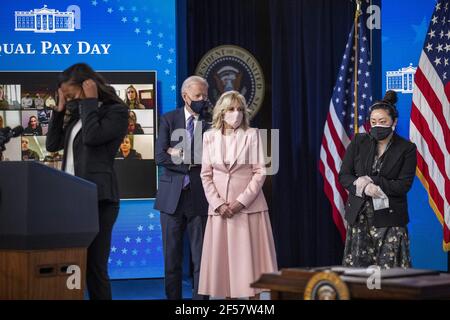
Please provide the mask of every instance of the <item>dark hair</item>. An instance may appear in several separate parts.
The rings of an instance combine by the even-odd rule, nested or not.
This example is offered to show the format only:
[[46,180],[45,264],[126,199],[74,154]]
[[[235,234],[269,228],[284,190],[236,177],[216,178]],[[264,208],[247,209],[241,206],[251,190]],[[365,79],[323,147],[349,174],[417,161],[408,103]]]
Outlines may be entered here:
[[37,124],[37,128],[42,128],[42,127],[37,116],[33,115],[29,117],[28,126],[30,129],[31,127],[31,119],[34,118],[36,119]]
[[133,118],[133,116],[131,114],[135,115],[134,116],[134,119],[137,121],[137,117],[136,113],[132,110],[129,110],[129,117],[132,118]]
[[128,98],[128,90],[130,89],[134,90],[135,94],[135,96],[134,105],[138,108],[141,103],[138,94],[138,92],[134,86],[133,85],[129,85],[126,90],[125,97],[125,102],[127,106],[130,106],[131,101]]
[[58,88],[64,83],[81,86],[85,80],[92,79],[96,84],[98,89],[99,101],[102,101],[104,103],[118,103],[123,104],[123,102],[117,94],[114,88],[106,83],[106,81],[101,75],[96,72],[88,65],[84,63],[78,63],[71,66],[62,72],[59,77]]
[[131,120],[135,125],[137,124],[137,120],[134,118],[130,116],[128,118],[128,122],[129,124]]
[[386,111],[392,119],[394,122],[398,117],[398,113],[397,109],[395,105],[398,100],[396,92],[392,90],[388,90],[390,91],[387,91],[383,99],[380,101],[375,102],[370,108],[369,119],[372,112],[373,111],[378,109],[382,109]]
[[129,134],[127,134],[123,139],[121,144],[124,143],[122,142],[126,140],[124,139],[129,139],[131,148],[129,149],[133,149],[134,145],[134,139],[133,135]]

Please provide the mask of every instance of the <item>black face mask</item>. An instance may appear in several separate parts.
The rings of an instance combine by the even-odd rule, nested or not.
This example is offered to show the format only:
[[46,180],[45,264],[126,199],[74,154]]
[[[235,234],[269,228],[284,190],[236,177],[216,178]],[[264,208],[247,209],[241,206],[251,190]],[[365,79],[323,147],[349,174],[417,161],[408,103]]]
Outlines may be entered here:
[[197,114],[202,115],[204,110],[209,106],[209,102],[206,100],[201,100],[199,101],[191,101],[190,108]]
[[374,138],[379,141],[386,139],[393,131],[393,129],[390,125],[389,127],[373,126],[370,131],[370,135]]
[[73,99],[73,100],[66,102],[65,107],[66,110],[70,112],[71,115],[79,114],[79,104],[81,100],[82,99]]

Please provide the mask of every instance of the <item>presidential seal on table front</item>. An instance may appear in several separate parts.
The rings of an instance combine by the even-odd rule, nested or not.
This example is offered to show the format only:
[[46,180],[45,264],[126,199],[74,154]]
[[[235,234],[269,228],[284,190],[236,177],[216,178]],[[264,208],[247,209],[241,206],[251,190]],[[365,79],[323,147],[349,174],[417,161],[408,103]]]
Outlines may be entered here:
[[340,278],[336,273],[328,271],[324,271],[316,274],[309,280],[305,289],[304,296],[304,300],[349,300],[350,298],[349,290],[346,284]]

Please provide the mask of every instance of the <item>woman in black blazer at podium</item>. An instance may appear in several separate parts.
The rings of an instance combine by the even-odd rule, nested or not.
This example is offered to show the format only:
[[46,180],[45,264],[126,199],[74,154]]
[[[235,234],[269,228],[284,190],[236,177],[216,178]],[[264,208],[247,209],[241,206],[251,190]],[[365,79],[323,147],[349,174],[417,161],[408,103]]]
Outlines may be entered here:
[[88,248],[87,265],[87,285],[90,299],[112,299],[107,267],[111,243],[112,230],[119,211],[119,197],[116,177],[113,166],[115,155],[127,131],[128,123],[128,108],[99,74],[95,72],[86,64],[75,64],[64,71],[60,76],[58,94],[58,105],[50,120],[46,143],[46,147],[49,152],[54,152],[64,149],[64,154],[62,167],[65,172],[75,175],[95,183],[97,187],[99,206],[99,233]]
[[407,193],[410,189],[415,175],[416,165],[416,148],[415,144],[404,139],[395,133],[398,115],[395,105],[397,99],[395,91],[388,91],[383,100],[372,105],[370,113],[370,134],[356,134],[346,152],[339,175],[339,181],[349,192],[349,197],[345,211],[345,218],[348,223],[343,265],[351,267],[365,267],[376,265],[382,268],[402,267],[406,268],[411,267],[407,226],[408,220]]

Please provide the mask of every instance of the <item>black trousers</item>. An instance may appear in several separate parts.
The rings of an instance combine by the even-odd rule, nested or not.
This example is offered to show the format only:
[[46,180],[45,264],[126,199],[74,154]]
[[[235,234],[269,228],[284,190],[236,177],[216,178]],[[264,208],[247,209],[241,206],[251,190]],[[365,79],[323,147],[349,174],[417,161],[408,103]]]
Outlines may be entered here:
[[182,299],[182,274],[183,244],[184,234],[187,229],[190,244],[193,284],[192,295],[192,299],[196,300],[207,299],[207,296],[198,295],[198,285],[200,270],[203,241],[205,228],[207,219],[207,215],[194,215],[192,211],[192,202],[195,195],[189,190],[183,190],[175,213],[169,214],[162,212],[160,216],[162,232],[164,253],[165,275],[165,290],[167,298],[172,300],[176,299],[178,300]]
[[92,300],[112,300],[112,295],[108,272],[108,261],[110,253],[111,241],[113,227],[119,212],[119,202],[101,201],[99,203],[99,232],[89,247],[87,253],[87,271],[86,276],[89,298]]

